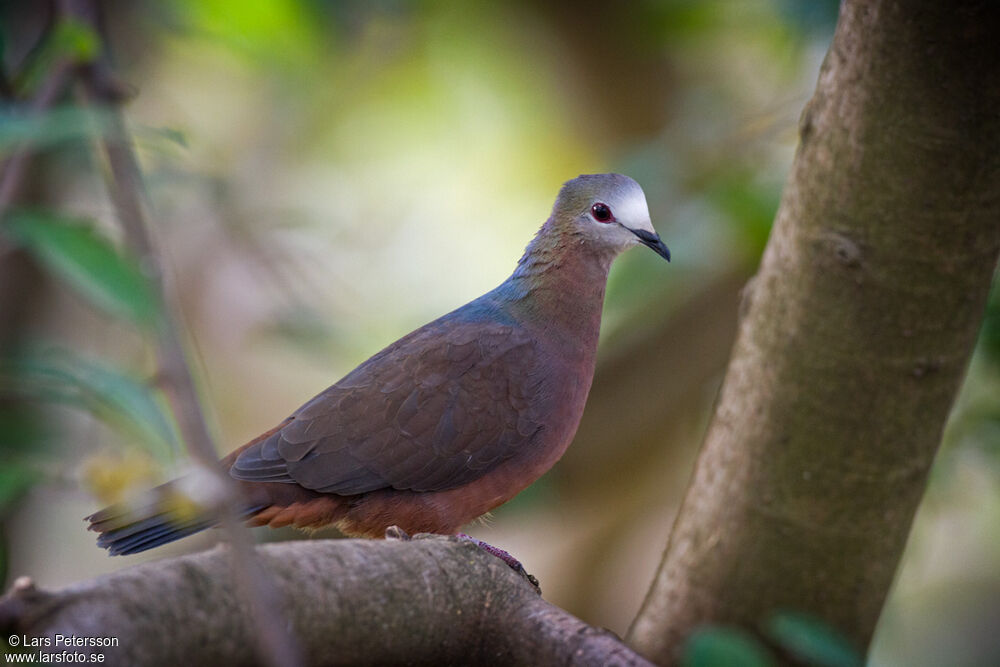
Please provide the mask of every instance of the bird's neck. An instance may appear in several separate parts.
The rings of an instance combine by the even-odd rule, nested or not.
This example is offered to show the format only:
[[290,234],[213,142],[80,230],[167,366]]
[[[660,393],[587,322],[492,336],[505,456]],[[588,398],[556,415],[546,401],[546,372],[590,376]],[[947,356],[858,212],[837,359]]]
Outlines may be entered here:
[[561,345],[566,345],[574,351],[592,359],[596,349],[608,272],[616,253],[606,249],[596,249],[578,234],[550,218],[529,245],[513,274],[501,288],[513,312],[528,325],[543,331]]

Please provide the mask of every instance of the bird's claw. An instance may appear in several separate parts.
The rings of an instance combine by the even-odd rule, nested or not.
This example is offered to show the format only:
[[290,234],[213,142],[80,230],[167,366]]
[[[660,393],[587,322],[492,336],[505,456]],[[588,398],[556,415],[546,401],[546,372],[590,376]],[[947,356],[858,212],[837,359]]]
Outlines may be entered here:
[[463,533],[460,533],[455,536],[460,541],[466,541],[474,543],[478,547],[503,561],[516,573],[530,583],[539,595],[541,595],[541,589],[537,578],[526,571],[522,563],[507,551],[499,548],[476,538],[474,538]]

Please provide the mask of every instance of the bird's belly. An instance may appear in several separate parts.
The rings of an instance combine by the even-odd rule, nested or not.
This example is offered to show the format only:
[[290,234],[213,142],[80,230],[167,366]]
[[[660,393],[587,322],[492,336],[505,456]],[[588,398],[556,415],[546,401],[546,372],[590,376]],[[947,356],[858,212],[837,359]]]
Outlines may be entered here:
[[402,491],[393,489],[383,489],[356,497],[338,526],[345,534],[369,537],[383,537],[387,527],[397,525],[409,534],[422,533],[455,534],[464,525],[508,501],[540,477],[555,463],[565,450],[575,431],[574,427],[557,434],[550,432],[546,441],[529,448],[522,455],[509,459],[471,482],[451,489],[431,492]]
[[470,483],[448,490],[432,492],[420,492],[385,489],[366,494],[356,500],[338,525],[345,534],[369,537],[383,537],[387,528],[395,524],[410,534],[423,533],[455,534],[464,525],[509,500],[532,481],[504,473],[501,467]]

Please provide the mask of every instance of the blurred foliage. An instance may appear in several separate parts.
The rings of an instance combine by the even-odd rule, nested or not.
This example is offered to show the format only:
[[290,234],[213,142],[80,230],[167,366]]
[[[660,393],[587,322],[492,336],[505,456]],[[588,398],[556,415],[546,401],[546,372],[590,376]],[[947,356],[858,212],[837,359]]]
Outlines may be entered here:
[[70,18],[63,18],[57,22],[50,34],[48,46],[54,57],[68,57],[79,63],[89,63],[96,59],[101,48],[100,39],[88,26]]
[[178,436],[164,400],[144,382],[116,366],[81,357],[68,350],[50,349],[45,351],[17,352],[8,362],[0,366],[0,390],[23,399],[64,405],[82,410],[122,433],[126,440],[139,446],[164,463],[170,463],[178,452]]
[[803,663],[820,667],[860,667],[863,663],[862,657],[844,636],[822,620],[800,613],[786,611],[776,613],[765,622],[764,633],[779,646]]
[[96,58],[100,50],[100,38],[87,26],[70,18],[62,18],[42,35],[22,67],[15,82],[17,89],[24,91],[30,91],[35,89],[53,67],[60,61],[68,61],[82,64],[91,62]]
[[794,663],[810,667],[861,667],[864,663],[862,657],[843,635],[821,620],[796,612],[785,611],[774,614],[763,623],[763,634],[784,657],[780,661],[763,640],[739,629],[720,626],[706,626],[692,634],[684,650],[683,667],[764,667],[787,663],[790,656]]
[[312,64],[319,43],[334,36],[322,31],[321,17],[317,16],[308,3],[291,0],[253,0],[236,5],[226,0],[191,1],[175,3],[179,23],[217,45],[243,53],[252,58],[268,61],[272,65],[291,69]]
[[946,442],[960,442],[969,447],[975,447],[990,459],[995,473],[1000,477],[1000,272],[995,277],[987,305],[982,329],[977,343],[977,354],[969,374],[971,386],[967,384],[965,395],[969,397],[958,404],[962,408],[957,411],[949,428],[949,437]]
[[[96,137],[107,133],[109,129],[109,116],[100,109],[85,109],[73,106],[62,106],[39,113],[29,114],[22,109],[12,108],[0,109],[0,158],[6,158],[21,146],[26,145],[37,151],[56,148],[68,144],[85,145]],[[163,151],[169,143],[186,148],[186,139],[183,133],[173,128],[159,128],[133,124],[130,129],[136,142],[145,149]]]
[[994,364],[1000,365],[1000,274],[994,280],[988,302],[979,343],[982,352]]
[[714,179],[706,193],[708,200],[730,220],[739,220],[741,224],[735,226],[735,232],[743,237],[743,241],[740,245],[745,248],[747,261],[755,263],[764,250],[780,200],[781,192],[776,183],[764,184],[758,182],[753,173],[745,170],[739,172],[721,173]]
[[157,297],[136,262],[118,251],[86,221],[65,218],[44,211],[20,211],[5,216],[3,229],[8,236],[35,254],[39,261],[56,274],[68,281],[75,289],[112,315],[126,318],[140,325],[153,325],[160,311]]
[[156,461],[146,454],[133,451],[110,451],[90,456],[84,461],[79,472],[80,481],[84,488],[104,505],[108,505],[129,499],[163,481],[162,476],[162,468]]
[[23,143],[29,144],[33,150],[41,150],[54,147],[72,141],[89,140],[94,132],[104,131],[106,117],[88,110],[72,107],[61,107],[38,114],[22,114],[20,110],[8,108],[0,119],[0,157],[7,157]]
[[774,667],[777,663],[772,654],[756,639],[745,631],[735,628],[709,626],[701,629],[692,634],[685,647],[682,662],[683,667]]
[[34,463],[42,452],[41,446],[45,439],[41,425],[35,415],[22,409],[15,410],[8,403],[0,403],[0,517],[38,477],[40,473]]
[[0,585],[4,584],[8,572],[7,537],[4,525],[20,499],[42,476],[39,464],[45,453],[46,435],[36,414],[7,400],[0,390]]

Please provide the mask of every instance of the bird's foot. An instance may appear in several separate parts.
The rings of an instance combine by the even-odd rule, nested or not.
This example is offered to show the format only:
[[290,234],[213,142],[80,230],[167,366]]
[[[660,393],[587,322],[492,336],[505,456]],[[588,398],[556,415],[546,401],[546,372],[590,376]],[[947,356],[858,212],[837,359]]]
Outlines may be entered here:
[[[528,581],[540,596],[541,592],[537,578],[527,572],[521,563],[508,552],[464,533],[459,533],[453,537],[460,541],[471,542],[483,550],[503,561],[519,575]],[[409,541],[415,539],[441,537],[437,534],[421,533],[411,536],[398,526],[393,525],[386,529],[385,538],[389,540]]]
[[480,548],[503,561],[519,575],[527,580],[535,589],[540,595],[541,592],[537,578],[527,572],[520,561],[508,552],[504,550],[478,539],[463,533],[456,534],[457,540],[471,542]]
[[412,537],[397,525],[392,525],[387,528],[385,532],[385,539],[390,540],[408,541],[412,540]]

